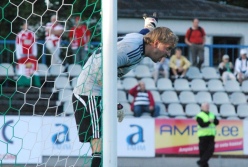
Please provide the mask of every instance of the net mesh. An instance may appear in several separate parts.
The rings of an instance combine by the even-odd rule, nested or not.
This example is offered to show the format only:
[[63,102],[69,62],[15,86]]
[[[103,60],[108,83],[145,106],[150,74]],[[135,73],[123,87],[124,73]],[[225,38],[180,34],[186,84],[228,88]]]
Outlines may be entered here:
[[[89,166],[91,151],[89,143],[80,143],[78,137],[72,102],[72,91],[76,84],[78,75],[81,73],[82,67],[95,49],[98,48],[101,40],[101,18],[100,11],[101,7],[100,0],[61,0],[1,0],[0,5],[0,23],[1,27],[0,36],[0,132],[0,166],[5,166],[5,164],[11,164],[14,166],[28,166],[32,164],[36,166]],[[77,28],[83,32],[79,36],[76,32]],[[53,15],[57,23],[52,22]]]

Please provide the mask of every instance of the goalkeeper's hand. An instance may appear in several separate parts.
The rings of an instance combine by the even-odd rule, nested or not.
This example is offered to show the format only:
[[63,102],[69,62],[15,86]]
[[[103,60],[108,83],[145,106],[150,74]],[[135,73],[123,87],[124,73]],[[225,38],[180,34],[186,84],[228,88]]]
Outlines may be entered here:
[[122,122],[124,118],[124,110],[123,106],[119,103],[117,105],[117,112],[118,122]]
[[157,26],[158,20],[157,15],[154,11],[153,16],[147,16],[147,14],[143,14],[143,19],[144,17],[145,23],[144,28],[148,28],[150,31],[156,28]]

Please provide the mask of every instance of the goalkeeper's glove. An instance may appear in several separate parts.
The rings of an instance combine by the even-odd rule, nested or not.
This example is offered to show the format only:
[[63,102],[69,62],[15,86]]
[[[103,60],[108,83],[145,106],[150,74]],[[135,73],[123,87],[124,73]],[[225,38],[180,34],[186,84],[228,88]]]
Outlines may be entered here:
[[147,14],[143,14],[143,17],[145,21],[145,23],[144,27],[149,29],[150,31],[156,28],[158,21],[157,15],[154,11],[153,16],[147,16]]
[[124,111],[123,107],[119,102],[117,105],[117,112],[118,122],[122,122],[124,118]]

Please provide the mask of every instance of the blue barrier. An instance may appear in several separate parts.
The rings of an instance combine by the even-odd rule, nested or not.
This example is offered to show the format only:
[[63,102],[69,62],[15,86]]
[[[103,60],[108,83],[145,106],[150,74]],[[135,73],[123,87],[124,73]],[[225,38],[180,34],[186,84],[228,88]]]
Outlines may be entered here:
[[[221,44],[211,45],[207,44],[206,46],[205,44],[205,52],[209,52],[209,66],[214,66],[218,65],[219,62],[221,62],[222,57],[224,54],[228,54],[230,58],[230,60],[234,63],[236,58],[239,56],[239,50],[242,48],[248,48],[248,45],[231,45]],[[15,40],[0,40],[0,63],[9,62],[13,62],[14,53],[15,47]],[[46,64],[46,59],[45,52],[46,54],[46,49],[43,44],[46,42],[43,40],[38,40],[37,42],[39,47],[38,50],[40,57],[40,63],[42,63]],[[178,46],[182,48],[183,54],[187,57],[189,57],[189,50],[187,45],[183,43],[179,43]],[[98,46],[99,46],[100,42],[92,42],[90,43],[91,49],[93,49]],[[69,46],[69,42],[70,41],[65,40],[61,41],[61,46]]]

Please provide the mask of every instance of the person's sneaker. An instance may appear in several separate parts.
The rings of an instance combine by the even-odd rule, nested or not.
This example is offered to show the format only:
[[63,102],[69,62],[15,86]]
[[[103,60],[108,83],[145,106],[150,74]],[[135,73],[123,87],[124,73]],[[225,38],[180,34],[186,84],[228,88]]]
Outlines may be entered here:
[[156,28],[157,26],[158,20],[156,12],[154,12],[152,16],[147,16],[147,14],[143,14],[143,17],[145,21],[145,23],[144,27],[149,29],[152,30]]

